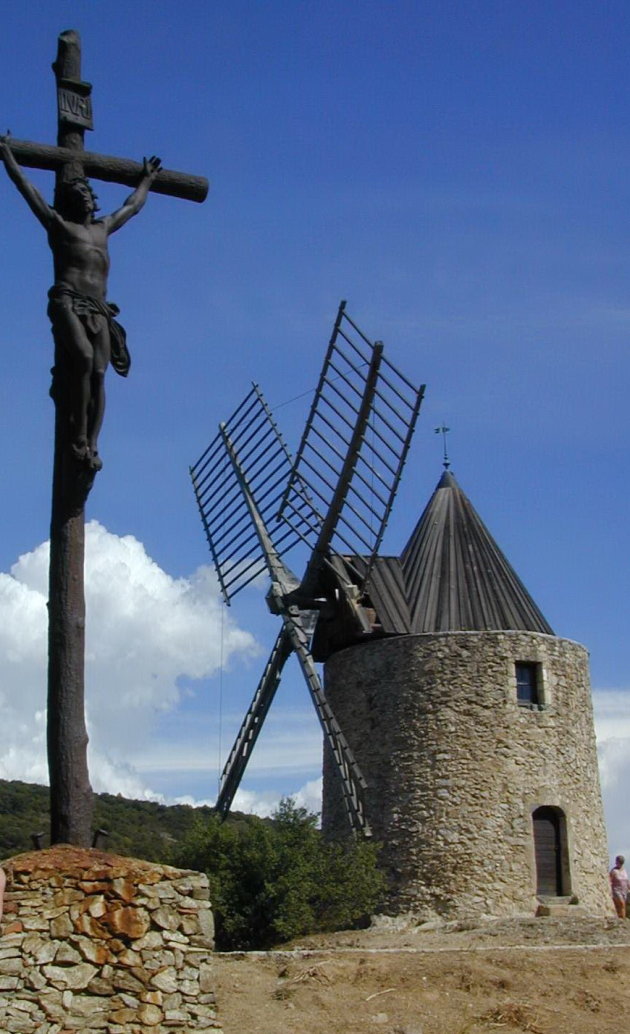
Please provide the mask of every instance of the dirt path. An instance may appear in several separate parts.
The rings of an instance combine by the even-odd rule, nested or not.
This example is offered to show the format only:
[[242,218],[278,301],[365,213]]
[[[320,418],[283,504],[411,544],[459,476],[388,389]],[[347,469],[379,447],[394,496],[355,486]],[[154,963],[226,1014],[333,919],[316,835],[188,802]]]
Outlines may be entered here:
[[614,920],[542,920],[490,924],[479,928],[454,927],[440,931],[364,931],[303,940],[299,951],[216,956],[216,975],[220,1017],[226,1034],[412,1034],[481,1034],[487,1032],[550,1034],[620,1034],[630,1031],[630,926]]

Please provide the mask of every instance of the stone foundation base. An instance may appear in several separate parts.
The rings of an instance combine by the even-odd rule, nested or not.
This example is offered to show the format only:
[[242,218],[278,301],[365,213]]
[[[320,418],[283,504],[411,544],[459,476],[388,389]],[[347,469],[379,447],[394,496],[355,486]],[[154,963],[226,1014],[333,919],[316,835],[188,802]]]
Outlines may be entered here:
[[76,1031],[115,1034],[185,1034],[221,1030],[216,1014],[211,963],[213,928],[206,875],[113,855],[100,851],[60,846],[16,856],[2,863],[8,877],[0,948],[0,1030],[9,1034],[65,1034]]

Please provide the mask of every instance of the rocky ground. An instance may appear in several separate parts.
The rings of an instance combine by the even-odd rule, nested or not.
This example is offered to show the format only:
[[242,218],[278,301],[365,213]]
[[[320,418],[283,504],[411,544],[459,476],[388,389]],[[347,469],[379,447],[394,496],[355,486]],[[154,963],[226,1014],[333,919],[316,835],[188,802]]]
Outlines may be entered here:
[[226,1034],[387,1034],[481,1034],[485,1032],[548,1034],[616,1034],[630,1030],[630,920],[549,917],[480,924],[453,924],[438,929],[410,927],[399,929],[383,923],[367,930],[305,938],[281,952],[216,955],[215,969],[219,1014]]

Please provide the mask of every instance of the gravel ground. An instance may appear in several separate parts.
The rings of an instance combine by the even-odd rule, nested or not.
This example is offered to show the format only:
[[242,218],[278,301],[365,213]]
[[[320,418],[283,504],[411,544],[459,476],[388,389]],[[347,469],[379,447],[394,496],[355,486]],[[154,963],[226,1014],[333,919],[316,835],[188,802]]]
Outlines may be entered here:
[[382,920],[369,929],[304,938],[276,952],[217,954],[216,966],[219,1013],[226,1034],[426,1034],[485,1034],[502,1030],[509,1034],[623,1034],[630,1029],[630,923],[611,918],[566,917],[449,924],[438,928],[403,926]]

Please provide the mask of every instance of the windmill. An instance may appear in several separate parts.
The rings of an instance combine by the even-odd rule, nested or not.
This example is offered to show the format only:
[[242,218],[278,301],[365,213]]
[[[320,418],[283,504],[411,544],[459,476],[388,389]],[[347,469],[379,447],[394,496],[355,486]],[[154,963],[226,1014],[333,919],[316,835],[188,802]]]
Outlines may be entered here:
[[[219,425],[218,434],[190,470],[198,507],[224,600],[228,604],[242,588],[266,572],[272,581],[266,598],[270,611],[282,619],[281,628],[223,771],[216,808],[224,817],[228,812],[290,655],[295,652],[323,730],[340,774],[344,802],[353,830],[371,835],[364,808],[365,781],[323,690],[314,659],[325,659],[328,644],[319,629],[325,625],[343,629],[343,642],[356,642],[375,633],[363,593],[389,517],[419,413],[425,386],[416,389],[384,356],[382,342],[371,342],[346,312],[346,302],[341,302],[302,437],[293,461],[268,406],[256,383],[229,419]],[[303,576],[298,579],[284,559],[299,542],[308,548],[309,556]]]

